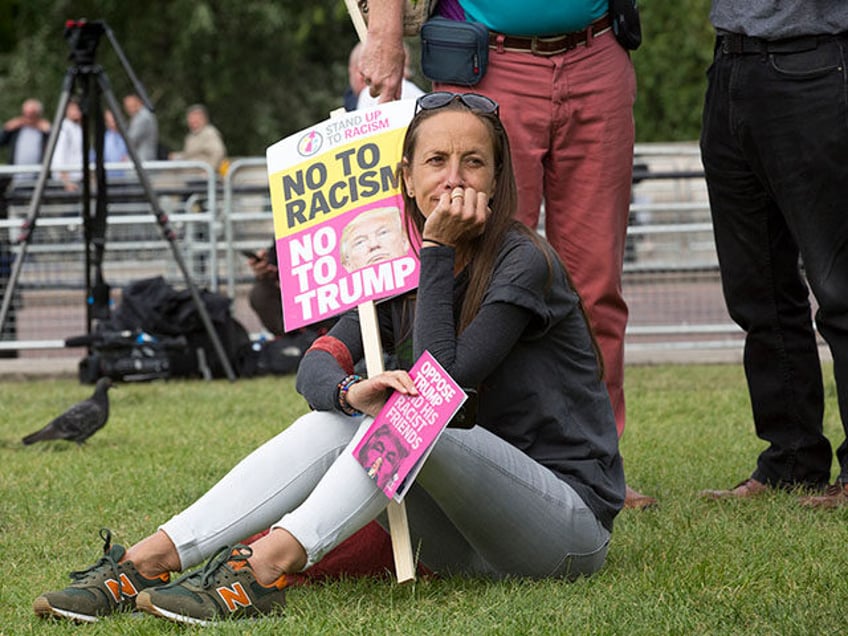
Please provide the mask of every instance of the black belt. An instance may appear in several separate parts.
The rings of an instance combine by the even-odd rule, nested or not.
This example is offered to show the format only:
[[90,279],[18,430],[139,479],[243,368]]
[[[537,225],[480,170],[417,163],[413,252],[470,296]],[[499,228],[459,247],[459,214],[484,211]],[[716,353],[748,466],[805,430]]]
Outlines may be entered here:
[[489,44],[490,48],[509,50],[528,51],[535,55],[542,56],[550,56],[565,52],[585,43],[591,38],[604,32],[611,28],[611,21],[609,15],[605,16],[592,23],[582,31],[551,36],[514,36],[493,32],[489,32]]
[[734,33],[726,33],[718,36],[718,45],[722,52],[728,54],[757,54],[780,53],[796,53],[816,49],[822,39],[832,39],[833,36],[824,35],[820,36],[808,36],[774,40],[770,40]]

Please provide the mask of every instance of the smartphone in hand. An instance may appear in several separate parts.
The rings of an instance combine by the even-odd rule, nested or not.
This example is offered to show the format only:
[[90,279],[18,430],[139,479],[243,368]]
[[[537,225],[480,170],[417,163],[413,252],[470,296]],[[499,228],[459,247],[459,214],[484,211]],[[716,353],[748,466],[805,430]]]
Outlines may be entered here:
[[449,428],[456,428],[469,429],[474,427],[477,422],[477,415],[479,400],[477,390],[472,388],[463,388],[463,391],[467,394],[467,398],[463,405],[450,421],[447,426]]
[[244,249],[246,250],[241,250],[241,254],[247,258],[251,260],[256,260],[256,261],[260,260],[260,257],[257,253],[250,250]]

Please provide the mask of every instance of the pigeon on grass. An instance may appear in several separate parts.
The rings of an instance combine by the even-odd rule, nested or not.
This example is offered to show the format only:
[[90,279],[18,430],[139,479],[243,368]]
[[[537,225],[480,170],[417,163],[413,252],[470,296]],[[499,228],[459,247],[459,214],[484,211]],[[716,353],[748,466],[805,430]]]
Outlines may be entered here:
[[93,395],[89,398],[74,405],[53,420],[43,428],[23,438],[23,444],[28,445],[36,442],[49,440],[64,439],[81,444],[106,424],[109,414],[108,390],[113,386],[111,379],[104,376],[97,381]]

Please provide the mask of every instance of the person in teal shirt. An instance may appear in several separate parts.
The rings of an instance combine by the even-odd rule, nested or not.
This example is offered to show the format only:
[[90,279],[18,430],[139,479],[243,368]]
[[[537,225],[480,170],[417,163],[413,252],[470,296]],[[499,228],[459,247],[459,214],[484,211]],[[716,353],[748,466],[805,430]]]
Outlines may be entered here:
[[[489,30],[488,69],[480,82],[472,87],[436,82],[433,89],[450,91],[473,90],[499,101],[502,119],[513,144],[519,196],[518,218],[532,229],[540,226],[566,265],[584,303],[603,356],[605,381],[614,411],[619,435],[624,432],[626,416],[624,389],[624,342],[628,311],[622,293],[622,274],[631,195],[634,131],[633,105],[636,93],[635,71],[628,52],[618,43],[611,28],[607,0],[569,0],[563,3],[546,0],[440,0],[436,12],[447,19],[480,22]],[[372,94],[384,102],[398,98],[403,65],[402,0],[369,0],[368,38],[360,60],[361,73]],[[656,504],[656,500],[628,487],[625,507],[644,508]]]

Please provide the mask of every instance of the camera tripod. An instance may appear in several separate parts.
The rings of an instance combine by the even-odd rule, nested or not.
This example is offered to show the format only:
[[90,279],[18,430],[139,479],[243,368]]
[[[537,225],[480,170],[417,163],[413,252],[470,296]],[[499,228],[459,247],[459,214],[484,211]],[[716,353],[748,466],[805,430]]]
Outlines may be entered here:
[[[66,22],[64,36],[71,50],[69,57],[73,63],[66,72],[58,105],[27,215],[17,242],[20,246],[12,267],[0,310],[0,333],[5,323],[27,249],[37,224],[39,212],[65,112],[76,87],[80,88],[82,114],[83,150],[81,194],[85,244],[87,331],[90,335],[95,319],[107,319],[110,314],[109,300],[110,289],[103,279],[102,266],[105,247],[107,192],[107,183],[103,157],[105,129],[101,98],[105,98],[106,104],[113,114],[120,134],[126,143],[127,151],[162,235],[167,241],[206,331],[228,379],[232,381],[236,378],[229,360],[198,291],[191,278],[177,244],[167,216],[162,210],[138,155],[129,139],[120,106],[112,90],[106,73],[94,60],[100,37],[105,33],[145,106],[152,110],[145,92],[132,70],[110,28],[102,21],[75,20]],[[94,121],[96,205],[92,215],[89,159],[89,132]]]

